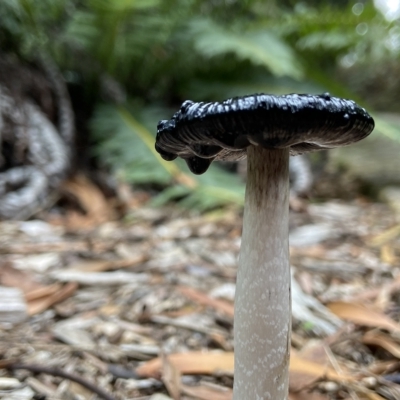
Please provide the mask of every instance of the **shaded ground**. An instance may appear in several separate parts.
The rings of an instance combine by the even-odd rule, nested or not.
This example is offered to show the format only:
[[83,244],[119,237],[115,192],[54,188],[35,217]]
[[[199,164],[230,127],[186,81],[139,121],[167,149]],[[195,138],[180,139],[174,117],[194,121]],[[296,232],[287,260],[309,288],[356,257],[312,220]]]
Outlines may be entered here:
[[[233,380],[233,303],[237,256],[240,247],[241,217],[234,209],[201,216],[170,207],[156,210],[144,207],[146,194],[136,193],[129,202],[131,210],[125,220],[113,220],[113,206],[85,183],[74,181],[68,188],[86,213],[44,214],[42,220],[23,222],[1,222],[0,227],[0,316],[4,322],[0,327],[0,394],[2,399],[95,399],[198,399],[230,400]],[[295,281],[291,376],[291,400],[361,399],[400,399],[400,363],[400,217],[385,205],[358,199],[350,203],[334,201],[308,205],[304,211],[291,213],[291,257]],[[82,379],[93,387],[84,387],[67,377]],[[21,292],[7,291],[5,287],[18,288]]]

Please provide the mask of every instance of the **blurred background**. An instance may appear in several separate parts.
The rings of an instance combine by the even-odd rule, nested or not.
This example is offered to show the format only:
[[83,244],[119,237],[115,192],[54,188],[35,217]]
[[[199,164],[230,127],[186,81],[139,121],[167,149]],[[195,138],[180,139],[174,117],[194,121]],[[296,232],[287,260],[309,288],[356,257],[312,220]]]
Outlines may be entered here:
[[[1,169],[3,205],[0,209],[3,218],[26,218],[47,206],[44,192],[53,193],[60,185],[61,177],[81,170],[91,175],[109,196],[122,181],[152,190],[153,204],[159,205],[174,199],[186,206],[206,209],[231,203],[241,204],[243,200],[243,184],[241,179],[216,166],[203,177],[189,177],[183,162],[165,163],[154,152],[153,145],[158,119],[168,119],[184,100],[213,101],[253,93],[330,93],[336,96],[354,99],[372,112],[378,128],[368,143],[331,153],[332,165],[327,164],[325,155],[316,155],[312,167],[318,176],[330,169],[350,172],[363,181],[362,188],[370,192],[375,184],[400,183],[399,139],[400,74],[399,69],[400,46],[399,3],[393,0],[361,1],[233,1],[83,0],[3,0],[0,4],[0,82],[4,99],[1,111],[3,124]],[[18,124],[28,124],[25,101],[32,102],[40,117],[57,126],[53,134],[36,132],[35,147],[27,136],[16,131]],[[40,175],[39,170],[44,173],[29,196],[21,195],[20,188],[34,184],[32,174]],[[19,115],[11,115],[6,106],[19,109]],[[46,170],[41,164],[53,162],[58,161]],[[12,204],[4,196],[13,191]],[[71,111],[68,102],[62,99],[70,94]],[[12,177],[10,169],[24,167],[23,171],[15,170]],[[323,187],[317,194],[329,195]],[[348,189],[334,195],[348,193]]]
[[[369,137],[353,146],[291,158],[290,243],[292,271],[293,322],[290,400],[395,400],[400,398],[400,141],[400,1],[296,0],[0,0],[0,399],[93,399],[93,392],[105,399],[178,400],[231,400],[233,380],[233,307],[238,252],[240,246],[246,172],[246,164],[214,163],[204,176],[192,176],[183,161],[164,162],[154,150],[157,121],[170,118],[184,100],[217,101],[252,93],[325,93],[354,100],[373,114],[377,127]],[[72,373],[78,374],[83,380],[78,386]]]

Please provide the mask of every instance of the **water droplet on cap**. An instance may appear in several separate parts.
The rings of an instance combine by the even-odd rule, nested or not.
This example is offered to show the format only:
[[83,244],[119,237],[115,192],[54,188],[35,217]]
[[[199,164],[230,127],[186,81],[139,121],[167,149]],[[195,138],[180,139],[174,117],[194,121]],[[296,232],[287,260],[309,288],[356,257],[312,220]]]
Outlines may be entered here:
[[191,157],[185,160],[191,172],[197,175],[200,175],[206,172],[210,165],[213,160],[202,158],[194,156],[196,157]]
[[167,130],[174,129],[175,127],[175,121],[173,120],[160,120],[157,126],[157,131],[159,132],[163,130]]
[[194,104],[194,102],[190,100],[187,100],[183,102],[180,109],[181,112],[186,112],[189,107]]
[[322,94],[321,97],[322,97],[326,100],[330,100],[331,98],[331,96],[329,92],[326,92]]

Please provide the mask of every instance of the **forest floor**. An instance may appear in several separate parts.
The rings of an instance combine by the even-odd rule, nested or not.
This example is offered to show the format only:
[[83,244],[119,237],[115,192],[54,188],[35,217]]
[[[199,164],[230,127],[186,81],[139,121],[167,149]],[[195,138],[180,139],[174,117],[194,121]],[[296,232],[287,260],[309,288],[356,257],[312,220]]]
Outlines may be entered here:
[[[230,400],[232,396],[233,372],[233,304],[236,270],[242,224],[240,211],[227,209],[201,215],[174,207],[154,209],[145,206],[149,195],[139,192],[130,195],[128,211],[123,219],[115,217],[115,207],[87,182],[79,179],[69,183],[68,189],[85,213],[72,210],[44,213],[36,220],[0,223],[0,345],[0,399],[132,399],[165,400],[169,399]],[[290,400],[364,399],[400,399],[400,236],[400,216],[387,205],[358,198],[350,202],[331,200],[317,203],[304,201],[290,216],[290,246],[294,285],[292,355],[290,370]]]

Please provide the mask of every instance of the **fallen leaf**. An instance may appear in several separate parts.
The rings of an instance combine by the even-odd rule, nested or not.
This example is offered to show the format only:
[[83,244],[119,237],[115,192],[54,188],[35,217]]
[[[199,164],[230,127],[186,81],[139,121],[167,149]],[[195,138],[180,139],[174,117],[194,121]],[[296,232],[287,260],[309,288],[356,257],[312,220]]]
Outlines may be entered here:
[[209,296],[199,291],[189,287],[185,287],[181,286],[182,287],[178,287],[178,291],[188,298],[197,303],[202,305],[211,307],[233,318],[234,314],[234,308],[233,304],[231,304],[225,301],[212,298]]
[[302,392],[298,392],[300,393],[290,393],[289,396],[289,400],[329,400],[330,398],[328,396],[316,393]]
[[323,378],[330,380],[341,382],[345,381],[350,382],[354,381],[358,378],[354,375],[347,374],[345,370],[341,373],[336,372],[334,369],[328,366],[304,359],[300,357],[295,354],[292,354],[290,360],[290,373],[301,373],[313,377],[315,380]]
[[385,244],[394,239],[398,236],[400,235],[400,224],[398,224],[394,226],[375,236],[368,241],[371,246],[374,246],[379,247]]
[[[73,397],[78,398],[85,399],[89,399],[94,396],[92,396],[92,392],[88,389],[84,387],[80,384],[72,381],[70,381],[68,385],[68,388],[71,393],[73,393]],[[47,398],[51,398],[49,395]]]
[[161,361],[162,359],[162,379],[171,397],[175,400],[180,400],[181,386],[181,376],[180,372],[173,363],[170,362],[168,355],[162,354]]
[[363,303],[368,301],[373,300],[377,297],[383,292],[391,295],[392,293],[400,290],[400,278],[399,276],[389,283],[385,283],[381,286],[363,290],[362,292],[356,295],[351,297],[347,302],[354,303]]
[[61,289],[62,285],[58,283],[56,283],[51,285],[38,287],[38,288],[31,290],[26,293],[25,292],[25,297],[26,301],[31,302],[38,299],[49,296],[57,292]]
[[56,304],[66,299],[72,295],[78,288],[78,284],[74,282],[71,282],[66,284],[59,290],[47,296],[35,299],[35,300],[28,302],[28,314],[31,316],[42,312]]
[[[313,363],[318,364],[320,368],[324,368],[329,365],[329,361],[324,342],[319,341],[310,343],[302,349],[301,354],[292,349],[291,354],[291,359],[306,360]],[[315,376],[312,372],[311,374],[300,368],[295,369],[295,364],[292,363],[290,374],[289,386],[290,390],[297,393],[305,389],[310,389],[314,383],[320,379],[320,376]]]
[[[223,371],[233,375],[234,363],[234,352],[219,353],[215,352],[188,352],[186,353],[177,353],[168,355],[169,362],[182,374],[196,375],[197,374],[211,375],[219,371]],[[290,373],[301,373],[310,377],[314,380],[325,378],[341,382],[345,381],[352,382],[358,378],[354,375],[350,375],[345,372],[340,374],[328,366],[304,359],[293,353],[290,360]],[[162,364],[162,359],[159,356],[143,364],[136,369],[137,374],[144,377],[159,377],[161,372]]]
[[110,317],[118,315],[120,315],[122,307],[122,305],[111,304],[107,303],[99,308],[99,314],[103,315],[104,316]]
[[354,323],[360,325],[368,326],[387,330],[391,332],[400,332],[400,325],[390,318],[385,315],[363,305],[355,303],[341,302],[327,304],[330,311],[340,318]]
[[73,265],[68,268],[68,270],[80,271],[85,272],[101,272],[120,269],[132,267],[147,261],[148,257],[145,255],[141,254],[136,257],[127,259],[119,260],[108,261],[102,260],[96,260],[78,263]]
[[31,273],[24,271],[20,271],[9,265],[5,265],[0,271],[0,284],[6,286],[18,288],[23,292],[27,305],[27,310],[29,315],[34,315],[40,313],[71,296],[79,286],[75,283],[69,283],[65,285],[57,283],[50,285],[42,285],[34,279]]
[[385,400],[385,398],[381,397],[381,396],[374,392],[369,390],[365,390],[364,393],[367,395],[368,399],[373,400]]
[[397,360],[390,360],[388,361],[376,361],[371,364],[368,368],[368,370],[371,374],[376,375],[383,375],[395,370],[399,369],[400,365],[399,361]]
[[383,348],[395,357],[400,359],[400,345],[388,336],[382,333],[374,332],[368,332],[363,336],[362,341],[364,344],[377,346]]
[[219,390],[205,385],[195,386],[182,385],[182,392],[185,394],[195,398],[199,400],[232,400],[233,394],[232,390],[222,387]]
[[16,269],[12,267],[10,263],[8,263],[1,266],[0,273],[0,284],[5,286],[14,287],[19,289],[25,294],[37,290],[45,288],[45,286],[41,284],[34,279],[33,274],[27,271],[21,271]]
[[89,226],[110,220],[115,218],[115,214],[114,211],[99,188],[95,185],[86,177],[80,174],[68,180],[63,184],[62,189],[67,193],[75,198],[81,208],[85,211],[86,215],[84,216],[72,212],[67,217],[67,223],[72,228],[86,228]]
[[[219,371],[226,371],[233,375],[234,357],[233,352],[187,352],[185,353],[177,353],[168,355],[169,362],[173,364],[181,374],[206,374],[212,374]],[[158,357],[143,364],[136,369],[136,373],[141,376],[148,377],[159,377],[162,365],[162,361],[160,357]]]
[[393,265],[397,264],[398,260],[397,256],[396,258],[396,253],[394,248],[388,244],[386,244],[381,247],[380,252],[380,257],[382,262],[387,264],[389,265]]

